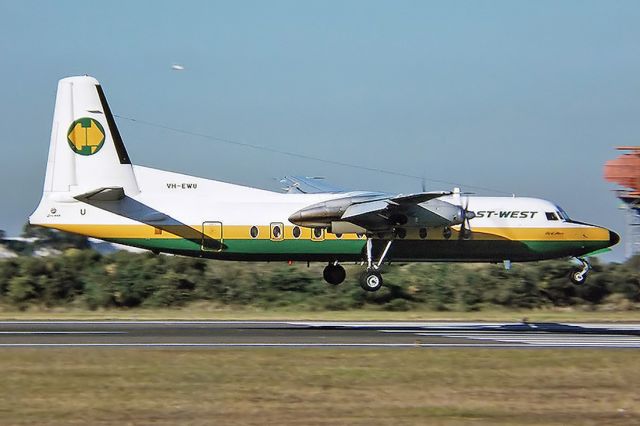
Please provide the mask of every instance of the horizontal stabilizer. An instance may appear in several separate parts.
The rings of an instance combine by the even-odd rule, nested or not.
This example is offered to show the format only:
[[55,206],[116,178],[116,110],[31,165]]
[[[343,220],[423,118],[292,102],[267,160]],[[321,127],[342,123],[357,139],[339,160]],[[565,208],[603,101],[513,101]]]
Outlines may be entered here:
[[125,195],[124,188],[120,187],[104,187],[89,192],[74,196],[74,198],[80,201],[86,202],[93,201],[116,201],[124,199]]

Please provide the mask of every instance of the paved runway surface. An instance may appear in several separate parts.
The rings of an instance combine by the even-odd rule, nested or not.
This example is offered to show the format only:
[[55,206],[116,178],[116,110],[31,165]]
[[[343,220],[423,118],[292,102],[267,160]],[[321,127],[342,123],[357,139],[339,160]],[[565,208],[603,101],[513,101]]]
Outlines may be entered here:
[[640,324],[597,324],[520,323],[402,322],[357,322],[263,321],[2,321],[0,325],[0,348],[19,347],[161,347],[207,348],[246,347],[367,347],[390,348],[423,347],[511,348],[640,348]]

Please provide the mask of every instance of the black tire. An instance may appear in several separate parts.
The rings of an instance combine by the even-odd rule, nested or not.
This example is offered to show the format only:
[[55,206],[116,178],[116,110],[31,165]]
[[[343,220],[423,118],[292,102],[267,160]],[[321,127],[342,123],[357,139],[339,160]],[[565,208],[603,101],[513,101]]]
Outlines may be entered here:
[[571,282],[576,285],[581,285],[585,283],[587,278],[587,273],[582,273],[580,269],[576,269],[571,272],[570,277]]
[[447,240],[449,240],[450,239],[452,235],[452,231],[450,227],[445,227],[443,230],[443,237]]
[[332,285],[339,285],[345,280],[346,276],[346,272],[342,266],[340,265],[329,264],[324,268],[323,273],[323,277],[326,282]]
[[360,277],[360,284],[362,288],[366,291],[373,292],[377,291],[381,288],[383,284],[383,280],[381,274],[376,271],[364,271]]

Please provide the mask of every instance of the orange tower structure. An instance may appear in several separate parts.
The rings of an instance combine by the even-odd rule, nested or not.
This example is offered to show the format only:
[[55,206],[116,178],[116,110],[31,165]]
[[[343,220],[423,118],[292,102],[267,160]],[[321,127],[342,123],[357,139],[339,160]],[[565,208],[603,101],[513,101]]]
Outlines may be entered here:
[[607,181],[618,184],[626,189],[617,190],[618,198],[623,201],[623,208],[627,210],[627,231],[625,249],[626,256],[629,257],[640,253],[640,146],[623,146],[616,149],[627,152],[614,159],[607,162],[604,168],[604,176]]

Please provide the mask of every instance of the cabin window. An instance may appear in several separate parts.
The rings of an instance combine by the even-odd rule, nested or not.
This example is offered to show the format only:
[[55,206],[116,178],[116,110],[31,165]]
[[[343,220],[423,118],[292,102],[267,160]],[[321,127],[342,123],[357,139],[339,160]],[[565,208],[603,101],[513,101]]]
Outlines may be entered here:
[[337,239],[341,239],[343,235],[344,234],[338,233],[335,234],[335,235]]
[[259,231],[257,227],[256,226],[252,226],[250,229],[250,234],[251,238],[257,238],[259,234]]
[[299,226],[294,226],[294,228],[292,230],[292,234],[294,238],[298,239],[301,235],[301,230]]
[[282,241],[284,238],[284,227],[283,223],[271,223],[270,226],[270,239],[273,241]]
[[395,231],[395,235],[400,239],[404,239],[406,236],[406,230],[403,228],[397,228]]
[[427,228],[420,228],[419,231],[419,237],[422,239],[426,239],[427,235]]
[[568,215],[563,209],[559,208],[559,209],[557,212],[558,216],[563,220],[566,221],[570,221],[570,219]]
[[557,221],[558,219],[558,217],[555,212],[547,212],[545,213],[547,220],[552,221]]
[[311,236],[312,241],[323,241],[325,237],[325,233],[323,228],[313,228]]

